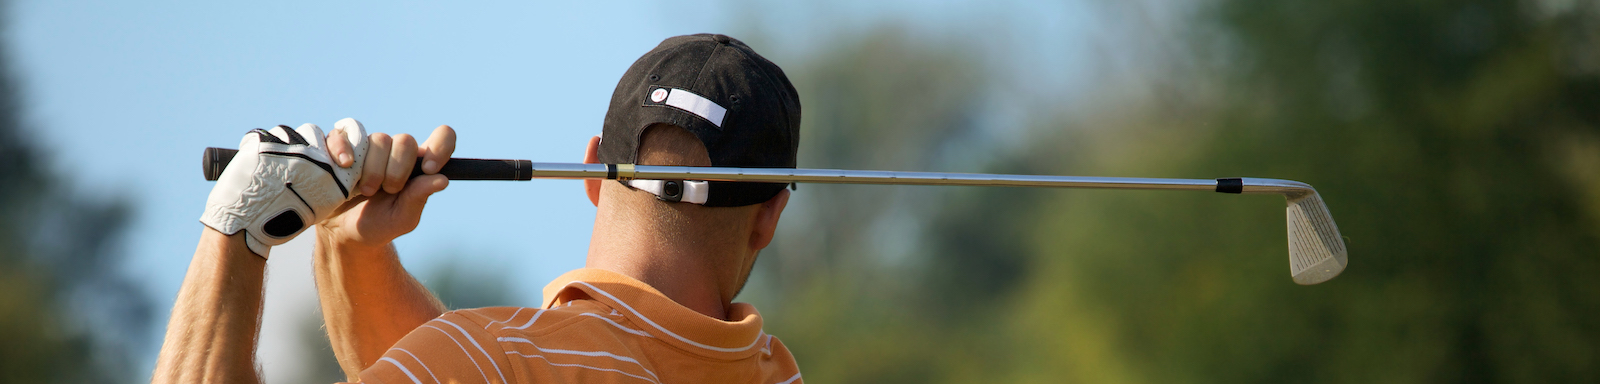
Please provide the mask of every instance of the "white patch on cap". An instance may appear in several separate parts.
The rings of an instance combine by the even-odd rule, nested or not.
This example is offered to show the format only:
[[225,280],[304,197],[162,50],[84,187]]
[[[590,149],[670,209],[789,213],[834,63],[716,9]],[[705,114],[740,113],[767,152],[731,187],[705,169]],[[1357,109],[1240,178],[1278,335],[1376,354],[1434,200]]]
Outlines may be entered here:
[[726,113],[725,108],[704,97],[682,89],[673,89],[669,91],[662,89],[658,89],[652,93],[652,99],[655,99],[656,92],[667,91],[665,99],[663,104],[681,109],[701,117],[720,128]]
[[650,98],[652,102],[660,103],[667,98],[668,94],[668,90],[663,88],[658,88],[651,92]]

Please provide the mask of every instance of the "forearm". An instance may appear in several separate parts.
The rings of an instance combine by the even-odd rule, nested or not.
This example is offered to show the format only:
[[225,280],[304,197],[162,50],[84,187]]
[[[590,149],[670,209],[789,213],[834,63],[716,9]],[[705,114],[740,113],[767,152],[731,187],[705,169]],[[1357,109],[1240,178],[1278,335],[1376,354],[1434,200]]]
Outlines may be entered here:
[[347,242],[338,242],[319,227],[313,267],[323,314],[331,345],[342,368],[353,381],[362,369],[375,363],[387,349],[415,328],[442,314],[446,309],[443,304],[403,268],[392,245],[373,247]]
[[205,227],[201,239],[176,299],[153,378],[154,383],[183,383],[204,382],[259,383],[254,357],[262,309],[265,260],[246,249],[243,232],[230,236]]

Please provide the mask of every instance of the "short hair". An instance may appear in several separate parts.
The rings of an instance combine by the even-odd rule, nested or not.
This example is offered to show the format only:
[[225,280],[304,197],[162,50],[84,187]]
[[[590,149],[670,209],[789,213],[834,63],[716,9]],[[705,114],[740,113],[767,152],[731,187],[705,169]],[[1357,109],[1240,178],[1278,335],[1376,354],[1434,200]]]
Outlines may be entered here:
[[[629,205],[630,213],[648,221],[649,225],[664,234],[681,240],[708,241],[736,236],[749,230],[749,211],[760,208],[759,204],[735,207],[708,207],[690,203],[660,201],[646,193],[638,193],[630,197],[617,196],[637,203]],[[641,134],[638,157],[638,165],[706,166],[711,164],[704,145],[699,138],[686,129],[671,124],[653,124]],[[617,193],[635,192],[620,185],[614,185]]]

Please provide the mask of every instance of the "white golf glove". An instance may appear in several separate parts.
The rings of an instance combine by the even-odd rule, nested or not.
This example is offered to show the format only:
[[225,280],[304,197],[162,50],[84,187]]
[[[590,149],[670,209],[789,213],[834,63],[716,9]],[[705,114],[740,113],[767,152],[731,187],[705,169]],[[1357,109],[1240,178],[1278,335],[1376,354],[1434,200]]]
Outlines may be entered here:
[[293,130],[281,124],[269,130],[257,129],[248,132],[239,145],[239,151],[222,172],[209,196],[201,223],[229,236],[244,229],[249,250],[266,259],[271,247],[285,243],[312,225],[331,215],[333,211],[355,194],[352,189],[360,176],[367,144],[365,128],[354,119],[346,118],[335,123],[335,131],[341,131],[353,146],[353,165],[348,168],[340,168],[328,152],[323,132],[315,124],[305,124]]

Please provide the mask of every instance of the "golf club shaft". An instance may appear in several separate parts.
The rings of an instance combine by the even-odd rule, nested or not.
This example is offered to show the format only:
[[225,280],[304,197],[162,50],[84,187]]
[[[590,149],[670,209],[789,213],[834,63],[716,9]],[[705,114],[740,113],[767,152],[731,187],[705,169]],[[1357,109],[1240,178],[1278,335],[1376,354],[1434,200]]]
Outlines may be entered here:
[[[1239,193],[1242,185],[1241,179],[1185,179],[988,174],[817,169],[660,166],[621,164],[538,163],[525,160],[471,159],[453,158],[438,172],[453,180],[603,179],[644,179],[792,183],[827,183],[850,184],[995,186],[1162,190],[1207,190],[1220,192]],[[237,150],[212,147],[206,149],[203,163],[206,180],[216,180]],[[422,174],[420,160],[413,170],[413,176]]]
[[[438,172],[453,180],[609,179],[702,180],[706,181],[912,185],[999,186],[1152,190],[1187,190],[1253,194],[1280,194],[1286,198],[1291,276],[1297,284],[1308,285],[1321,283],[1339,275],[1347,266],[1347,249],[1325,204],[1310,185],[1298,181],[1254,178],[1191,179],[1102,177],[876,171],[822,169],[653,166],[624,164],[534,163],[528,160],[501,160],[452,158]],[[207,148],[203,157],[203,170],[207,180],[216,180],[238,151],[230,149]],[[419,160],[412,173],[412,177],[422,174]]]

